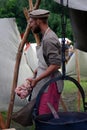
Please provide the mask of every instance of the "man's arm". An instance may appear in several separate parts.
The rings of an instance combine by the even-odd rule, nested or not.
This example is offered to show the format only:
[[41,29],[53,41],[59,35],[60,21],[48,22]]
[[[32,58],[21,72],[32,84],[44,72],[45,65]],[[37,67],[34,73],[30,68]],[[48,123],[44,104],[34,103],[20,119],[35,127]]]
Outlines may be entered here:
[[35,87],[35,86],[39,81],[48,76],[60,68],[58,65],[51,65],[45,70],[47,71],[44,71],[41,75],[34,79],[27,79],[31,82],[31,86],[32,88]]

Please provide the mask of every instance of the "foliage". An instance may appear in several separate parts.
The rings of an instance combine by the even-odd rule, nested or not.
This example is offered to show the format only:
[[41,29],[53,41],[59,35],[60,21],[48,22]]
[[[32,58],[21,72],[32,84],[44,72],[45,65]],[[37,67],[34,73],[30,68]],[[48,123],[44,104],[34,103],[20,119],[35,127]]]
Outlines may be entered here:
[[1,1],[0,3],[2,3],[0,6],[0,17],[2,18],[15,17],[16,18],[19,29],[20,32],[24,31],[26,26],[26,21],[25,17],[23,13],[23,9],[25,6],[26,8],[28,4],[29,3],[25,1],[25,2],[22,0],[17,1],[19,0],[3,0],[5,1]]
[[[17,22],[17,23],[20,33],[23,33],[25,30],[27,22],[26,21],[25,17],[23,13],[23,8],[25,7],[29,8],[29,5],[28,0],[2,0],[4,1],[0,0],[0,18],[4,18],[7,17],[5,18],[11,17],[15,17]],[[53,1],[55,0],[50,0],[50,4],[49,5],[49,0],[42,0],[40,6],[40,8],[49,10],[51,13],[49,20],[49,24],[50,26],[55,32],[58,36],[59,37],[61,37],[62,30],[60,29],[62,28],[61,25],[61,16],[63,8],[63,7],[55,2]],[[66,29],[67,27],[66,32],[66,37],[71,38],[69,39],[73,40],[73,36],[71,26],[69,17],[69,13],[67,9],[64,9],[64,13],[66,14],[64,14],[67,18],[67,24]],[[32,33],[29,38],[31,42],[34,42],[34,39],[32,37]],[[36,0],[33,0],[33,4],[35,4]]]

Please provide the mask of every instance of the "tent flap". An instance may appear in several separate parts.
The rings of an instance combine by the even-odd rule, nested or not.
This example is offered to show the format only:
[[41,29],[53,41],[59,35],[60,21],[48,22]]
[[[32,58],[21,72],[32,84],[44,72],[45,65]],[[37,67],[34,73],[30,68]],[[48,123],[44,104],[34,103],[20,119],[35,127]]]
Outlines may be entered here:
[[77,78],[78,74],[77,72],[78,68],[76,62],[77,57],[78,59],[79,68],[80,76],[83,80],[84,79],[87,77],[87,53],[79,50],[77,50],[78,54],[77,56],[76,53],[73,54],[71,58],[66,65],[66,75],[70,75],[72,77]]

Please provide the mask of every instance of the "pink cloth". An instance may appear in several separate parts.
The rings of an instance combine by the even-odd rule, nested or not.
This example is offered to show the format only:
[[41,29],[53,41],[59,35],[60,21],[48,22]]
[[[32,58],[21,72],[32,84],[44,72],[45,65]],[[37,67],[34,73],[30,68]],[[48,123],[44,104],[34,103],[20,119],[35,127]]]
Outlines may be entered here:
[[49,87],[47,92],[43,93],[40,100],[39,111],[38,109],[39,115],[44,114],[51,113],[51,112],[47,104],[47,102],[51,103],[54,107],[57,112],[58,110],[60,95],[60,93],[58,93],[57,86],[55,82],[53,83],[51,83]]

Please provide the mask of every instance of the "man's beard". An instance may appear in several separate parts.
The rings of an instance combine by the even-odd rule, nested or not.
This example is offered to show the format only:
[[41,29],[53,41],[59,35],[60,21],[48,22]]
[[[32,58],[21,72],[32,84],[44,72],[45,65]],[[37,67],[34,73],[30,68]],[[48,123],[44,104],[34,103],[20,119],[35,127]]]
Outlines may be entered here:
[[33,31],[35,33],[40,33],[41,31],[40,27],[37,26]]

